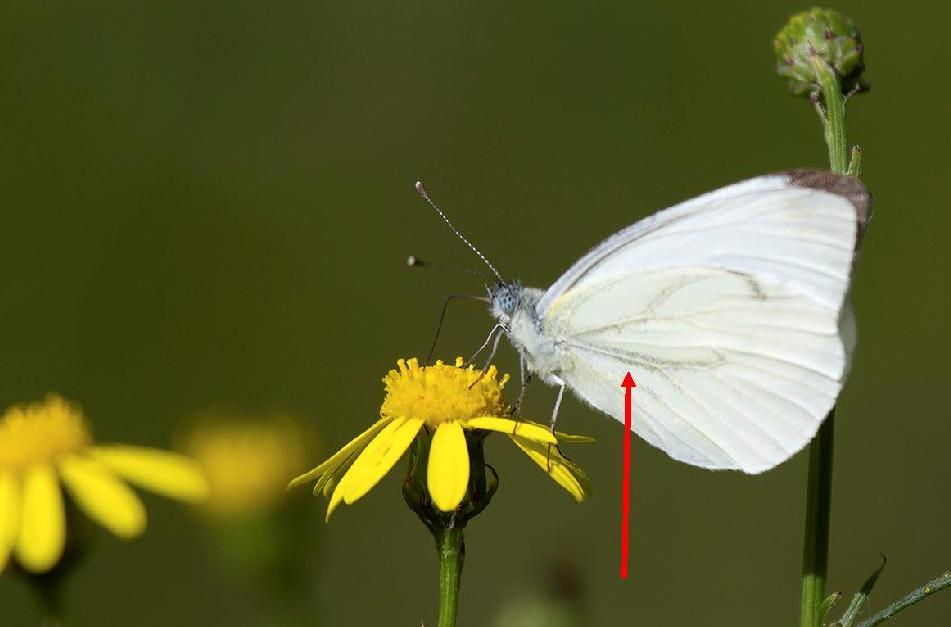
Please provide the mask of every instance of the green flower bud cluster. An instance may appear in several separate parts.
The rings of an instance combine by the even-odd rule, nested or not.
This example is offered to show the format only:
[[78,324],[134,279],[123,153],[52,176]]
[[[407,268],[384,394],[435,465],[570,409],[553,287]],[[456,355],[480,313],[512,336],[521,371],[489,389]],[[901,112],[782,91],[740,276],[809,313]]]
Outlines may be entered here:
[[796,94],[810,96],[821,91],[822,74],[830,70],[834,72],[839,81],[844,94],[867,90],[868,86],[862,82],[861,75],[864,69],[863,50],[860,33],[851,19],[833,10],[817,8],[792,16],[774,40],[774,49],[777,56],[777,72],[788,81],[789,88]]

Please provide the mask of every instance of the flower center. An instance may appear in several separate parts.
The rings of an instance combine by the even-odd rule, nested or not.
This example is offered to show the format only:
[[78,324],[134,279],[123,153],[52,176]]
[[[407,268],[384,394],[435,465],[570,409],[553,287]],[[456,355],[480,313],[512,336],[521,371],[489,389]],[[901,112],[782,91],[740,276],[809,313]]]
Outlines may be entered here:
[[424,419],[431,427],[451,420],[463,420],[484,416],[499,416],[508,414],[508,408],[502,397],[502,390],[509,377],[504,374],[499,381],[496,366],[491,366],[485,371],[463,366],[464,360],[459,356],[454,365],[448,365],[439,360],[433,366],[420,366],[416,358],[398,361],[398,370],[391,370],[383,379],[387,393],[381,408],[381,415],[395,417],[412,417]]
[[14,406],[8,409],[0,421],[0,470],[20,470],[35,464],[54,462],[59,456],[84,448],[92,441],[82,415],[79,410],[57,395],[51,393],[43,402]]

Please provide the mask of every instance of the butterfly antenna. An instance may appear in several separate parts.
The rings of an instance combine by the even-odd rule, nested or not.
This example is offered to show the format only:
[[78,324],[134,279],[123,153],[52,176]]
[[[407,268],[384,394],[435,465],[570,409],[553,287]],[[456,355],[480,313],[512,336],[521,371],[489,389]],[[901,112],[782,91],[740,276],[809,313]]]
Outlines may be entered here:
[[451,266],[437,262],[421,259],[413,255],[409,255],[406,261],[407,266],[413,268],[428,268],[446,271],[460,272],[484,279],[490,278],[486,272],[481,271],[470,268],[464,268],[455,266]]
[[502,276],[481,251],[466,238],[452,223],[446,215],[432,199],[421,181],[416,181],[415,188],[419,194],[437,213],[444,221],[455,235],[474,252],[491,271],[498,281],[504,283]]

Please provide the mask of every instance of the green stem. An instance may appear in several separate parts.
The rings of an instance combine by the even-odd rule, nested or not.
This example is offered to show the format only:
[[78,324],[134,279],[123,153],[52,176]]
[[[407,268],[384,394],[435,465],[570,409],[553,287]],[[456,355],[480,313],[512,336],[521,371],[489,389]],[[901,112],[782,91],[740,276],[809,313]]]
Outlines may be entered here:
[[904,597],[894,602],[887,607],[870,618],[858,624],[858,627],[872,627],[889,619],[896,614],[932,594],[951,585],[951,570],[946,572],[913,591]]
[[822,92],[822,101],[824,113],[825,139],[828,147],[830,166],[831,170],[839,174],[846,174],[848,167],[848,154],[845,132],[845,98],[842,93],[841,83],[833,68],[820,57],[816,56],[814,60],[816,67],[816,72]]
[[460,526],[443,529],[437,544],[440,562],[439,589],[440,598],[439,609],[438,627],[455,627],[458,602],[458,595],[464,559],[464,530]]
[[40,574],[35,574],[20,570],[16,571],[24,575],[30,587],[35,594],[41,611],[41,627],[59,627],[63,624],[65,583],[68,576],[75,563],[76,553],[68,548],[58,563],[50,571]]
[[817,435],[810,446],[803,558],[801,605],[801,627],[820,627],[822,619],[820,607],[825,597],[825,582],[828,562],[829,528],[831,501],[831,488],[834,442],[834,407],[821,426]]
[[[821,627],[823,618],[821,608],[825,595],[825,583],[827,575],[834,439],[834,406],[810,446],[801,592],[801,627]],[[841,83],[833,68],[817,54],[813,60],[821,89],[822,101],[821,111],[831,170],[839,174],[845,174],[848,169],[847,144],[845,134],[845,99],[842,93]]]

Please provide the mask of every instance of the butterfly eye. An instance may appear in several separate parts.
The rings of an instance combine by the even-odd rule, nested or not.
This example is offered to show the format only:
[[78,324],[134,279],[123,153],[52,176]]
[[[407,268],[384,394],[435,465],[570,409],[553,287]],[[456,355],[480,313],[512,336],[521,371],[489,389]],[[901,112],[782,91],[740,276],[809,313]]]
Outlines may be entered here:
[[491,297],[493,305],[501,312],[507,316],[511,317],[514,313],[518,305],[519,286],[515,284],[499,284],[491,290]]

